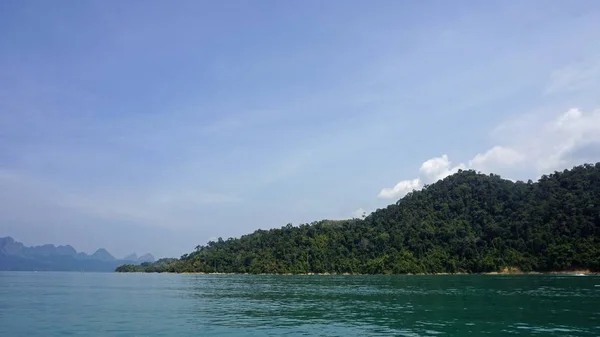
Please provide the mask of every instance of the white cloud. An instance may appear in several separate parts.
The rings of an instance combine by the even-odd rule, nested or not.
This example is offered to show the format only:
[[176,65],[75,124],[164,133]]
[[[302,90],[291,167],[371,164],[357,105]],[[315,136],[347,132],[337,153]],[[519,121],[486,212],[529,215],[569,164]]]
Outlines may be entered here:
[[543,140],[546,145],[538,145],[538,148],[531,149],[539,156],[537,163],[534,163],[538,172],[562,169],[586,161],[591,161],[600,160],[597,155],[596,149],[600,148],[600,110],[586,114],[579,109],[571,109],[559,116],[553,121],[537,132],[534,132],[533,137]]
[[485,152],[477,154],[467,164],[459,164],[453,167],[446,154],[427,160],[420,166],[418,178],[401,181],[392,188],[383,188],[377,197],[384,199],[400,198],[414,189],[419,189],[425,184],[433,183],[450,175],[461,169],[472,169],[487,173],[518,175],[524,179],[586,163],[592,163],[600,160],[600,109],[587,114],[577,108],[573,108],[557,116],[526,116],[518,120],[506,123],[494,131],[495,135],[499,138],[504,139],[507,144],[494,146]]
[[515,165],[524,160],[525,156],[515,149],[501,146],[495,146],[483,154],[477,154],[474,158],[469,161],[469,167],[479,171],[488,171],[492,168],[511,166]]
[[419,180],[425,184],[429,184],[437,181],[455,173],[460,169],[464,169],[464,165],[460,164],[454,167],[452,167],[451,163],[448,158],[449,157],[445,154],[440,157],[436,157],[428,160],[424,162],[421,166],[419,170]]
[[565,113],[557,118],[555,123],[557,128],[561,128],[567,126],[571,123],[581,118],[582,117],[582,113],[580,109],[575,108],[571,108]]
[[419,177],[413,179],[401,181],[391,188],[385,188],[380,191],[378,197],[384,199],[396,199],[404,196],[411,191],[420,189],[425,184],[433,183],[457,172],[461,169],[465,168],[464,164],[453,166],[449,160],[447,155],[443,154],[442,156],[432,158],[422,163],[419,170]]
[[419,178],[411,180],[405,180],[400,182],[391,188],[383,188],[379,193],[378,197],[384,199],[391,199],[398,198],[402,197],[413,190],[420,189],[421,187],[421,183]]
[[516,173],[526,174],[530,177],[567,168],[586,162],[599,161],[600,145],[600,110],[587,111],[577,108],[572,108],[560,114],[539,113],[527,115],[505,123],[494,130],[494,136],[504,143],[501,150],[496,151],[503,156],[505,164],[490,162],[484,167],[475,166],[483,155],[478,155],[472,160],[474,169],[502,174],[508,166],[520,170]]
[[352,213],[352,218],[362,218],[362,217],[367,215],[369,213],[362,208],[359,208],[353,212]]

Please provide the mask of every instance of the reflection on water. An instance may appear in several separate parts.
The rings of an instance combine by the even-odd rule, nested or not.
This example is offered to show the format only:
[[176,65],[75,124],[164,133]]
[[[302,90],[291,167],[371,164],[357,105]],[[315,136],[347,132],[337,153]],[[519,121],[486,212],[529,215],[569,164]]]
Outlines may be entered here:
[[5,304],[0,307],[0,336],[57,336],[69,334],[132,336],[152,335],[157,336],[282,336],[356,336],[482,336],[530,335],[547,336],[600,336],[600,288],[596,287],[600,277],[510,276],[294,276],[97,274],[57,273],[0,273],[0,296]]

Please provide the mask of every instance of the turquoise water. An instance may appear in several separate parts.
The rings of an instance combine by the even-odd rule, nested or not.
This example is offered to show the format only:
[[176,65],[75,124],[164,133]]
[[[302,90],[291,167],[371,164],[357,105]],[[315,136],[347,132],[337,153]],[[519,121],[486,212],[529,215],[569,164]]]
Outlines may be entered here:
[[600,277],[544,276],[297,276],[109,274],[0,272],[0,336],[193,336],[485,336],[600,336]]

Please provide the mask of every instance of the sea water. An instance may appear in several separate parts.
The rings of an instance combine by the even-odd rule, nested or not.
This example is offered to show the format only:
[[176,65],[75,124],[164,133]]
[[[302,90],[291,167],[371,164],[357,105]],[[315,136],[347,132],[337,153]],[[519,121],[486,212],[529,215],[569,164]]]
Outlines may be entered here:
[[273,276],[251,275],[204,275],[20,272],[0,272],[0,336],[260,336],[600,336],[600,277],[592,276],[524,275],[517,276],[463,275],[434,276]]

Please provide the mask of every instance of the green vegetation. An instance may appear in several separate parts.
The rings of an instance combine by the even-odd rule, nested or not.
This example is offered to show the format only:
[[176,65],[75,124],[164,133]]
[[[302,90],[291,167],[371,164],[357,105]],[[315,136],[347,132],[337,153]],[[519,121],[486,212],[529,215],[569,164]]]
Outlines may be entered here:
[[153,263],[151,262],[144,262],[139,265],[128,264],[122,265],[116,268],[116,272],[163,272],[165,268],[169,265],[177,262],[178,260],[174,258],[164,258],[160,259]]
[[470,171],[461,171],[421,190],[410,193],[395,204],[378,210],[365,218],[340,221],[322,221],[295,227],[290,224],[279,229],[260,230],[237,239],[220,240],[196,247],[195,251],[178,259],[137,266],[121,266],[116,271],[173,272],[281,273],[349,273],[372,274],[485,272],[498,271],[508,267],[528,271],[548,271],[578,269],[600,270],[600,162],[594,165],[588,164],[541,177],[538,182],[512,182],[495,175],[485,175]]

